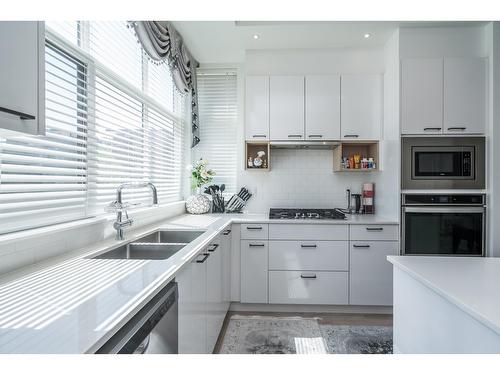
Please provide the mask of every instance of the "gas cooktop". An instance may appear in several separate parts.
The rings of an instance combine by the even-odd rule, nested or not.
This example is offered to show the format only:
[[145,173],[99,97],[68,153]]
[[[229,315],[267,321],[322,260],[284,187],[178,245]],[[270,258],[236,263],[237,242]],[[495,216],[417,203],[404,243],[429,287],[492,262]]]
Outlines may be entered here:
[[332,209],[276,209],[270,208],[269,219],[318,219],[343,220],[347,218],[345,214],[341,210],[336,208]]

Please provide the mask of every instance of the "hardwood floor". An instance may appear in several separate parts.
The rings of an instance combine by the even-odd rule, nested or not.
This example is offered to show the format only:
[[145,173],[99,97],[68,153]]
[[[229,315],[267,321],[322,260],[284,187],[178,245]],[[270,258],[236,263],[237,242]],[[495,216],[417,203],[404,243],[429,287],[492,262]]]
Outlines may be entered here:
[[260,316],[283,317],[291,317],[318,318],[318,324],[339,325],[370,325],[391,326],[393,322],[392,314],[352,314],[330,313],[306,313],[272,312],[251,312],[229,311],[226,316],[221,331],[214,349],[214,354],[219,353],[230,318],[234,315],[245,316]]

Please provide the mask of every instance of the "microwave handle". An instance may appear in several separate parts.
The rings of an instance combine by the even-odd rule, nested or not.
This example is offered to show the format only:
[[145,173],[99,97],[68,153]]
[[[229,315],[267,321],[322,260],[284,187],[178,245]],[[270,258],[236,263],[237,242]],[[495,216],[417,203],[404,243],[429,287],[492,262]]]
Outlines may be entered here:
[[428,206],[423,207],[403,207],[403,211],[406,213],[484,213],[485,209],[484,207],[470,206],[462,206],[458,207],[454,206],[442,206],[444,207]]

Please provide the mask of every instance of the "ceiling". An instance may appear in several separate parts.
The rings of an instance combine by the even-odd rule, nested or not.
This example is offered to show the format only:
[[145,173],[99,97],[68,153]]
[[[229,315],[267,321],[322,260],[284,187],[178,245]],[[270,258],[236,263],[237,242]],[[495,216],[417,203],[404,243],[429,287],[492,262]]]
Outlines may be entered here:
[[[245,50],[272,49],[317,49],[340,48],[373,48],[384,45],[387,40],[397,27],[432,27],[473,25],[477,22],[402,22],[362,21],[173,21],[174,25],[183,37],[193,55],[203,64],[214,63],[240,63],[245,60]],[[370,38],[364,38],[365,33],[370,33]],[[253,35],[258,35],[259,39],[254,39]]]

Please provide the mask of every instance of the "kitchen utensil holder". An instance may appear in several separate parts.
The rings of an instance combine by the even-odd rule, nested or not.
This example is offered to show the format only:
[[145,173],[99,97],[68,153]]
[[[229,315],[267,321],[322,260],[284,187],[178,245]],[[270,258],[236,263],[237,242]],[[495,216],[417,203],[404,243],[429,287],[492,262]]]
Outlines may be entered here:
[[245,206],[246,202],[238,196],[236,195],[234,195],[231,199],[230,201],[235,200],[235,204],[232,205],[232,208],[227,207],[225,213],[236,213],[241,212],[241,209]]

